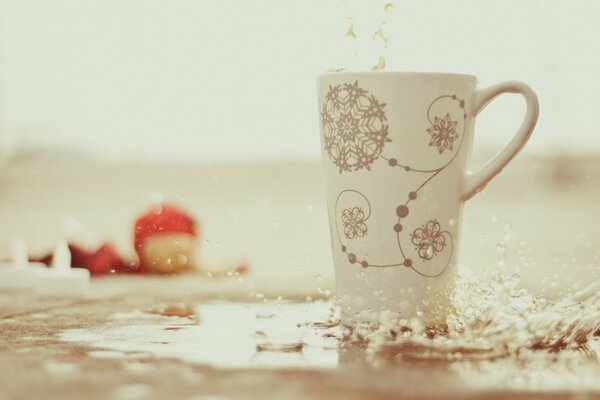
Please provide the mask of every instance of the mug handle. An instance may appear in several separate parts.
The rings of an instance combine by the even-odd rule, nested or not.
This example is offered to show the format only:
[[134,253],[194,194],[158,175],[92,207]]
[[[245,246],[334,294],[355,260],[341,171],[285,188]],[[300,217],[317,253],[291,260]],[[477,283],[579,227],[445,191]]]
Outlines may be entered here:
[[483,89],[477,89],[473,95],[470,110],[470,114],[474,117],[478,115],[494,98],[504,93],[515,93],[520,94],[525,98],[526,104],[526,112],[522,123],[519,129],[505,148],[498,153],[485,165],[478,171],[474,173],[467,172],[464,177],[462,195],[462,201],[467,200],[482,190],[490,180],[502,171],[502,170],[522,148],[528,140],[536,124],[539,113],[539,105],[537,97],[533,90],[527,85],[521,82],[515,81],[508,81]]

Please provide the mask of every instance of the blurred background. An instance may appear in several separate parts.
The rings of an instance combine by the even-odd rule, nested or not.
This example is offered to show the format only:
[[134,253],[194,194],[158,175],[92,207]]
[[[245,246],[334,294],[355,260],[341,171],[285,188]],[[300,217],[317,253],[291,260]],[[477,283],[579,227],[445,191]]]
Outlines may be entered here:
[[[320,149],[315,76],[330,69],[368,70],[384,57],[387,70],[457,72],[478,75],[480,87],[515,79],[529,83],[539,95],[541,115],[532,139],[515,161],[480,194],[466,204],[460,262],[482,274],[500,264],[519,272],[526,286],[539,293],[561,294],[595,278],[599,264],[600,226],[597,215],[600,187],[600,132],[594,118],[598,105],[600,54],[597,23],[600,3],[594,0],[481,2],[476,0],[434,1],[345,1],[101,0],[0,0],[0,258],[8,257],[12,238],[22,236],[35,254],[47,251],[63,237],[92,246],[109,239],[125,254],[132,254],[132,224],[136,216],[152,204],[166,199],[191,211],[201,222],[204,252],[216,266],[246,261],[258,282],[301,293],[318,284],[333,289],[333,274],[322,182],[319,169]],[[508,95],[495,100],[477,119],[473,169],[485,162],[511,138],[524,114],[522,98]]]

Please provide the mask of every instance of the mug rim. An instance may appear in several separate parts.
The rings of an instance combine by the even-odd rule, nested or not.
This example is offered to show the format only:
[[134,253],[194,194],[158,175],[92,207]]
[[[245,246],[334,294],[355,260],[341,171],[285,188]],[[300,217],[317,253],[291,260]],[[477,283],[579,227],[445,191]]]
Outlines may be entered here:
[[432,78],[436,77],[441,78],[466,78],[472,80],[477,81],[477,77],[471,74],[455,73],[433,72],[411,71],[340,71],[336,72],[332,71],[333,72],[326,72],[319,75],[319,79],[333,76],[348,75],[367,75],[396,76],[411,77],[409,76],[425,78],[427,77]]

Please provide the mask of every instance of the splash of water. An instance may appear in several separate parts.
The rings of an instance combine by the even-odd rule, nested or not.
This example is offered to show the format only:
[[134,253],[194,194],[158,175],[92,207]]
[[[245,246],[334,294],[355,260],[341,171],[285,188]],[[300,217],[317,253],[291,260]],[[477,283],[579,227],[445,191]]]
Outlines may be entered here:
[[501,270],[494,273],[485,281],[476,276],[464,267],[459,267],[453,294],[453,310],[448,317],[446,327],[429,329],[419,320],[398,320],[390,315],[382,315],[379,327],[372,332],[363,327],[352,334],[356,338],[367,338],[369,342],[368,350],[373,357],[400,356],[407,359],[433,359],[450,361],[462,359],[473,360],[494,360],[506,358],[523,358],[535,351],[553,354],[564,351],[571,351],[589,358],[596,355],[592,350],[597,333],[600,327],[600,282],[594,283],[582,290],[557,302],[553,302],[534,296],[520,286],[518,274],[507,275]]
[[[384,28],[389,18],[389,14],[395,7],[394,3],[388,1],[383,7],[384,15],[377,28],[373,32],[371,36],[373,42],[377,42],[383,44],[382,54],[379,55],[377,63],[371,67],[371,71],[385,71],[386,63],[385,59],[387,55],[387,49],[391,39],[384,33]],[[345,33],[345,37],[355,42],[359,39],[359,36],[364,37],[368,37],[368,35],[360,34],[360,31],[368,31],[374,27],[370,26],[368,27],[364,26],[359,30],[359,35],[357,35],[355,22],[353,17],[347,17],[348,23]],[[340,69],[330,70],[327,72],[338,72],[345,69]]]
[[385,36],[385,35],[382,28],[381,28],[374,32],[373,36],[373,40],[381,40],[383,43],[385,48],[387,48],[389,43],[389,38]]
[[346,32],[346,37],[353,38],[351,39],[356,39],[356,35],[354,31],[354,27],[352,23],[351,22]]
[[385,59],[383,56],[379,56],[379,58],[378,63],[371,68],[371,71],[382,71],[385,69],[385,65],[386,65]]

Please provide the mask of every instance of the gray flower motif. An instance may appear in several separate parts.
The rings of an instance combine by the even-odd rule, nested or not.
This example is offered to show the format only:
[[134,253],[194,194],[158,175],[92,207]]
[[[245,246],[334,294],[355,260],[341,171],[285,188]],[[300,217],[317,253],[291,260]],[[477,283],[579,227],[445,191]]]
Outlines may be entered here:
[[428,146],[436,146],[441,155],[446,149],[453,150],[453,141],[459,137],[456,131],[457,121],[452,121],[448,113],[442,118],[436,117],[435,115],[433,125],[426,131],[432,136]]
[[344,171],[349,172],[365,169],[370,170],[372,164],[380,155],[386,143],[390,142],[389,133],[389,127],[384,109],[386,105],[364,89],[356,82],[330,86],[325,96],[321,116],[324,149],[332,162],[338,167],[340,174]]
[[342,221],[344,232],[345,238],[350,239],[360,238],[367,235],[368,230],[367,226],[365,222],[365,214],[362,207],[354,207],[350,208],[347,208],[342,211]]
[[445,248],[446,244],[446,239],[444,235],[445,231],[441,231],[441,227],[438,221],[434,219],[429,221],[424,225],[419,228],[415,229],[411,235],[411,240],[417,251],[419,256],[423,260],[430,260]]

